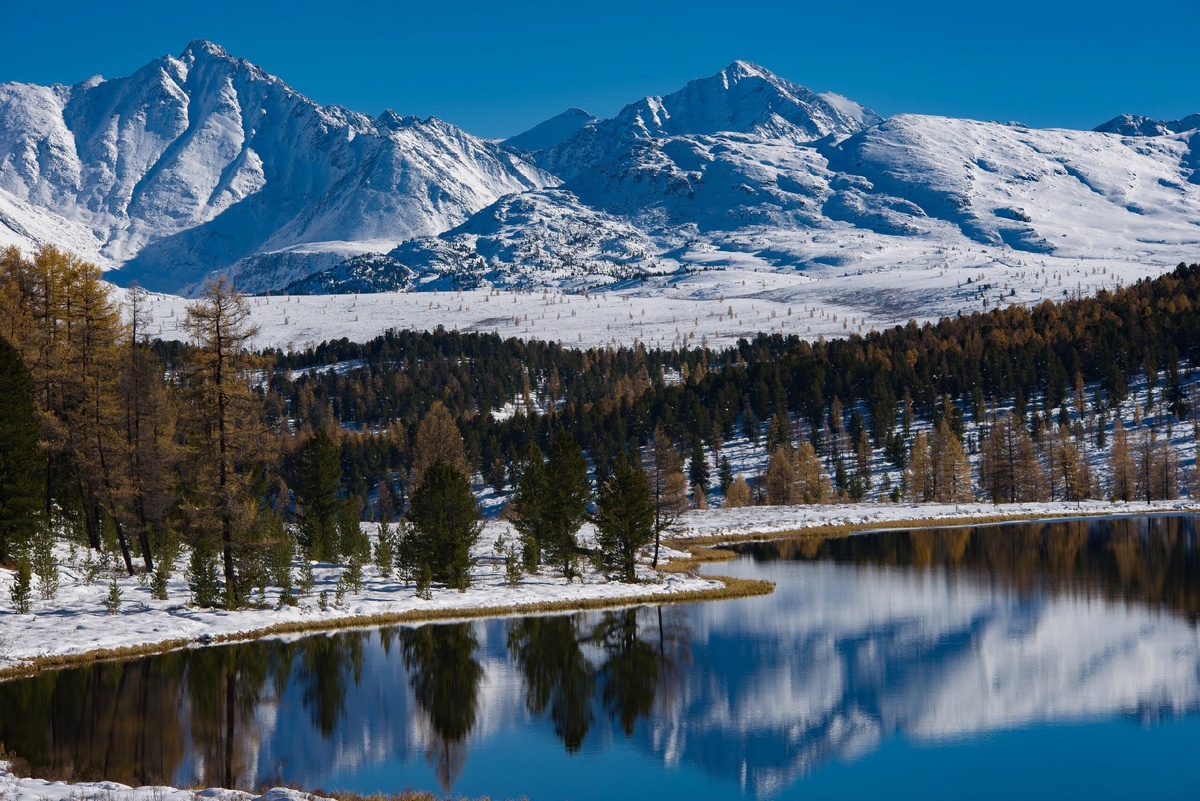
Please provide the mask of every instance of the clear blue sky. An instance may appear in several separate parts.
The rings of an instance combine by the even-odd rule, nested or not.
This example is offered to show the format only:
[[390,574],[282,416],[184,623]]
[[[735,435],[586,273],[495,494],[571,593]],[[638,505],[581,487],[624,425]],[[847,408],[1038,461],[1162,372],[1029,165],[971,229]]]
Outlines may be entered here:
[[885,115],[913,112],[1024,122],[1031,125],[1089,128],[1125,111],[1172,119],[1200,111],[1200,0],[1158,0],[1152,3],[1020,0],[992,3],[973,0],[902,0],[713,2],[709,0],[610,0],[604,3],[443,0],[410,2],[302,0],[286,3],[241,0],[68,2],[0,0],[0,81],[73,83],[96,73],[109,77],[126,75],[158,55],[179,53],[193,38],[207,38],[263,67],[321,104],[335,103],[374,115],[388,106],[401,114],[436,115],[479,135],[497,137],[516,133],[572,105],[606,117],[643,95],[669,93],[693,77],[711,74],[738,58],[754,61],[797,83],[846,95]]

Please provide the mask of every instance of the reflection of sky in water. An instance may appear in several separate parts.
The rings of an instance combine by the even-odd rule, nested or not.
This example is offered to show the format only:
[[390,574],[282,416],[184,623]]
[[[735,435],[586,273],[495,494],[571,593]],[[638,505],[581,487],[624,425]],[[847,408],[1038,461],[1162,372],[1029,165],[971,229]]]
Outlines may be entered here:
[[[760,598],[561,618],[494,620],[434,629],[332,635],[298,642],[282,681],[267,680],[237,742],[249,774],[264,782],[375,793],[411,787],[471,796],[598,799],[650,797],[921,798],[1199,797],[1200,768],[1194,767],[1200,724],[1200,636],[1190,618],[1200,549],[1190,529],[1168,531],[1160,542],[1139,529],[1086,548],[1086,526],[1066,551],[1029,538],[1010,550],[963,549],[962,533],[955,534],[948,570],[925,534],[918,543],[858,537],[855,552],[773,560],[746,558],[714,566],[714,572],[772,579],[778,591]],[[573,708],[587,729],[577,753],[568,753],[549,708],[564,698],[558,665],[573,655],[588,666]],[[218,782],[215,769],[191,754],[179,771],[180,781]],[[531,712],[531,674],[549,681],[548,708]],[[455,743],[442,735],[465,715],[471,733]],[[454,684],[474,675],[474,717],[459,703],[473,694]],[[581,648],[562,649],[558,633],[573,626]],[[513,632],[524,633],[524,661],[514,660]],[[628,737],[621,723],[622,709],[633,726]],[[429,701],[440,705],[437,723],[429,714]]]
[[[895,751],[903,752],[915,775],[938,766],[938,754],[982,766],[996,758],[1044,761],[1046,744],[1089,765],[1086,752],[1107,740],[1164,764],[1154,775],[1168,782],[1186,762],[1171,767],[1160,733],[1169,730],[1194,746],[1200,745],[1195,720],[1170,721],[1200,707],[1200,640],[1192,624],[1167,612],[1082,589],[1043,591],[1022,579],[1020,592],[980,571],[854,565],[820,561],[756,561],[747,558],[715,567],[718,572],[774,579],[779,589],[770,597],[668,609],[668,627],[685,632],[686,647],[666,650],[687,662],[660,689],[654,712],[627,740],[618,727],[602,720],[590,733],[580,754],[568,757],[546,723],[524,710],[522,682],[503,653],[501,623],[477,623],[481,642],[496,643],[481,693],[480,717],[454,789],[458,792],[582,798],[612,796],[634,787],[690,796],[809,794],[846,771],[846,766],[895,773]],[[403,744],[380,745],[373,767],[360,771],[338,767],[327,778],[363,790],[402,786],[435,786],[437,780],[423,759],[423,731],[411,724]],[[1112,760],[1088,768],[1101,794],[1114,788]],[[640,636],[655,641],[658,621],[644,610]],[[1049,761],[1045,767],[1081,779],[1072,763]],[[373,723],[350,725],[379,744]],[[1012,778],[995,785],[1012,789],[1023,786]]]

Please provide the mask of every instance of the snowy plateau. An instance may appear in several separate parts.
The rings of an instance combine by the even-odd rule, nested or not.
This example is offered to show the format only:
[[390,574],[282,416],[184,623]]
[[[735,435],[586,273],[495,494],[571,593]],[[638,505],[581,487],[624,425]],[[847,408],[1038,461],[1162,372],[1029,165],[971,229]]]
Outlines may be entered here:
[[[742,60],[667,95],[642,98],[605,120],[575,108],[503,142],[484,140],[439,119],[364,114],[314,103],[257,67],[206,41],[195,41],[179,57],[163,56],[123,79],[92,78],[71,87],[0,84],[0,246],[57,244],[103,266],[114,281],[182,297],[195,294],[212,272],[229,273],[245,293],[390,294],[377,316],[354,310],[356,339],[396,325],[454,327],[593,344],[637,339],[668,345],[701,335],[718,341],[749,330],[836,335],[919,319],[1094,292],[1200,259],[1200,115],[1166,122],[1125,114],[1090,132],[907,114],[885,119],[839,94],[813,92]],[[533,322],[528,299],[515,310],[483,305],[497,291],[545,296],[616,293],[637,307],[617,316],[573,310],[571,328]],[[344,336],[351,316],[338,314],[300,334],[267,324],[272,345]],[[453,304],[410,299],[415,290],[473,293]]]

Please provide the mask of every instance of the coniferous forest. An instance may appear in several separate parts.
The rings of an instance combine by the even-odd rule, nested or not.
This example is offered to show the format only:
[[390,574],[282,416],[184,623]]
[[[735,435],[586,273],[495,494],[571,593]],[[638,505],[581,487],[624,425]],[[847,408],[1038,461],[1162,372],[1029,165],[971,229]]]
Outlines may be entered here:
[[[27,258],[14,248],[0,253],[0,561],[17,569],[12,601],[27,608],[35,577],[41,592],[52,592],[54,542],[116,554],[124,571],[143,572],[161,593],[172,570],[185,563],[193,603],[239,607],[268,584],[292,593],[294,556],[346,563],[348,582],[371,559],[426,591],[432,583],[461,588],[470,583],[471,549],[480,535],[480,496],[495,497],[520,536],[509,548],[513,575],[547,566],[570,577],[584,558],[614,578],[633,579],[632,554],[656,546],[681,512],[689,506],[880,501],[1156,500],[1185,494],[1193,480],[1177,448],[1181,435],[1199,431],[1194,370],[1200,363],[1200,264],[1092,297],[1008,308],[829,341],[758,335],[725,350],[574,349],[489,335],[395,330],[364,344],[336,340],[305,351],[255,350],[250,308],[228,281],[214,280],[186,310],[186,342],[149,339],[141,290],[118,291],[102,279],[99,269],[51,246]],[[728,454],[732,445],[764,456],[754,473],[734,468]],[[398,521],[394,536],[384,528],[373,550],[360,521]],[[582,548],[575,534],[587,519],[597,525],[596,549]]]

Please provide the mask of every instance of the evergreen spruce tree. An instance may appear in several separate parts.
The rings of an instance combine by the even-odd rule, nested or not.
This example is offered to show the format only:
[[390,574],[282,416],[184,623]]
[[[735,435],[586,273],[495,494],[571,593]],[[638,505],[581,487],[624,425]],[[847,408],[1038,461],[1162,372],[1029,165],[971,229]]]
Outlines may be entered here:
[[719,464],[719,471],[718,475],[721,491],[723,495],[727,495],[730,487],[734,480],[731,462],[726,455],[722,455]]
[[710,479],[709,468],[705,455],[702,440],[695,438],[689,461],[689,480],[693,487],[699,486],[707,490]]
[[542,537],[546,535],[544,522],[547,491],[547,474],[542,453],[535,443],[531,441],[521,462],[520,471],[510,503],[513,514],[513,525],[520,538],[524,570],[535,574],[540,568],[542,546]]
[[215,559],[215,549],[210,542],[200,538],[193,547],[189,560],[186,577],[194,606],[207,608],[219,605],[221,601],[221,583]]
[[110,581],[109,591],[105,599],[104,605],[110,615],[114,615],[118,613],[123,599],[123,595],[119,585],[115,576],[113,576]]
[[39,429],[31,379],[18,351],[6,339],[0,338],[0,410],[0,564],[11,564],[18,553],[24,550],[36,535],[42,522],[43,501],[45,490],[45,459],[39,447]]
[[597,530],[598,557],[599,566],[611,578],[631,583],[636,581],[636,563],[638,551],[653,542],[655,537],[655,507],[646,474],[631,465],[623,452],[617,458],[611,475],[601,488],[597,502],[597,509],[594,519]]
[[466,589],[470,583],[470,571],[475,561],[471,555],[471,549],[476,543],[483,527],[479,519],[479,510],[465,475],[452,464],[438,460],[428,467],[421,483],[413,493],[408,514],[408,523],[412,530],[417,551],[416,563],[428,567],[432,580],[460,590]]
[[30,604],[32,596],[31,579],[32,571],[29,559],[22,555],[18,560],[13,584],[10,590],[10,595],[14,608],[18,614],[28,614],[30,610]]
[[302,448],[296,474],[296,491],[299,513],[299,540],[309,557],[324,562],[335,562],[341,549],[337,529],[339,516],[346,501],[340,497],[342,473],[338,448],[323,427],[318,427]]
[[542,503],[545,531],[539,538],[548,560],[557,565],[568,579],[576,574],[575,563],[580,552],[576,534],[586,518],[591,498],[591,487],[588,478],[586,459],[581,449],[570,434],[564,430],[557,434],[552,445],[545,471],[545,485],[546,495]]

